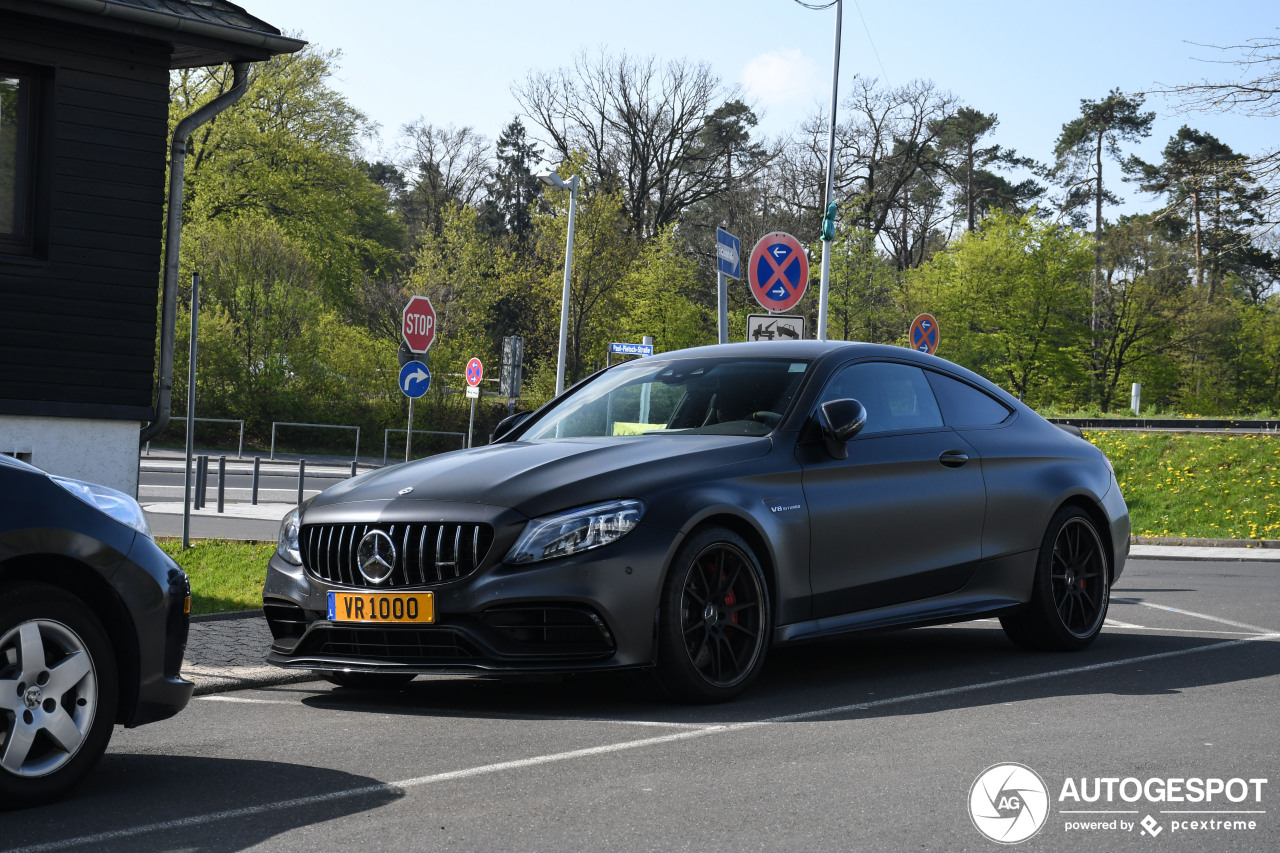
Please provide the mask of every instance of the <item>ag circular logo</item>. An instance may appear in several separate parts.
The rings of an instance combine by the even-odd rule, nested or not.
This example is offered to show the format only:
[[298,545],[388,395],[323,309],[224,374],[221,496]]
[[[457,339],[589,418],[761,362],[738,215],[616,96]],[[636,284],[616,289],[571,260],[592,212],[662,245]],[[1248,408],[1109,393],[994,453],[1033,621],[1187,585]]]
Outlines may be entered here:
[[969,812],[974,826],[985,836],[993,841],[1004,844],[1015,844],[1033,837],[1045,825],[1049,811],[1049,795],[1044,782],[1036,772],[1021,764],[1004,763],[992,766],[979,775],[971,787],[969,798]]

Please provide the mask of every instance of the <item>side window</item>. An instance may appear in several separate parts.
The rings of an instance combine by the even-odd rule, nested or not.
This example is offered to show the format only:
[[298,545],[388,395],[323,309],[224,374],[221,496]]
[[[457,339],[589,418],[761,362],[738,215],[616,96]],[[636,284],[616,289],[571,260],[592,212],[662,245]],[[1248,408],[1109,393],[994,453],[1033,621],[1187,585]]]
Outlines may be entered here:
[[954,427],[992,425],[1002,422],[1010,415],[1010,410],[1003,404],[981,391],[948,376],[928,371],[926,375],[935,393],[947,425]]
[[861,434],[939,427],[943,426],[943,419],[929,384],[920,368],[904,364],[884,362],[866,362],[849,365],[840,369],[824,390],[819,402],[844,398],[858,399],[867,411],[867,422]]
[[33,212],[32,207],[34,180],[33,168],[34,138],[34,119],[32,107],[36,78],[19,67],[0,64],[0,252],[28,254],[32,245]]

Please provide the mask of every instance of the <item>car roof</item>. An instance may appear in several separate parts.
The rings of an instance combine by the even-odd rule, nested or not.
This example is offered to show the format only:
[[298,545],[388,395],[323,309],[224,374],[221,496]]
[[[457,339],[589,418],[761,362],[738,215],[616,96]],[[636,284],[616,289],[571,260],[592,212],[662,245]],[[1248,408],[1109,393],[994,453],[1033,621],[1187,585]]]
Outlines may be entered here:
[[1017,408],[1016,398],[990,380],[964,367],[937,356],[900,346],[852,341],[776,340],[753,342],[737,342],[696,347],[654,354],[654,359],[713,357],[803,359],[841,362],[851,358],[878,358],[911,362],[923,367],[939,369],[965,379]]

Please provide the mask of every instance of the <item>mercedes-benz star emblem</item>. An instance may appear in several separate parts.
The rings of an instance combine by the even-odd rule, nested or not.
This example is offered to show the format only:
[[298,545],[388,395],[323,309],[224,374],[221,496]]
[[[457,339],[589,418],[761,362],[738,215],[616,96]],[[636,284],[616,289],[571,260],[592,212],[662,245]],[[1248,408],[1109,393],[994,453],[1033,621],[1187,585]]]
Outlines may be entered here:
[[411,493],[414,491],[414,487],[410,486],[402,489],[398,491],[398,495],[403,496]]
[[373,530],[364,535],[357,548],[357,561],[360,572],[370,583],[381,584],[390,576],[394,568],[396,559],[396,549],[390,536],[379,530]]

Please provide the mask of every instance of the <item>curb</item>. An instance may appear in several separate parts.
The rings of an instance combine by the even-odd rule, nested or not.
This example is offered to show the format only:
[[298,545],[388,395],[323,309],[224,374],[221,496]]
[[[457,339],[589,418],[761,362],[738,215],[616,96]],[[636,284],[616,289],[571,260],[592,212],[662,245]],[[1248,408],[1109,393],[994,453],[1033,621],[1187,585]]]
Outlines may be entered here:
[[1202,547],[1247,548],[1256,549],[1261,548],[1280,549],[1280,540],[1244,540],[1177,537],[1152,537],[1130,536],[1130,545],[1177,546]]

